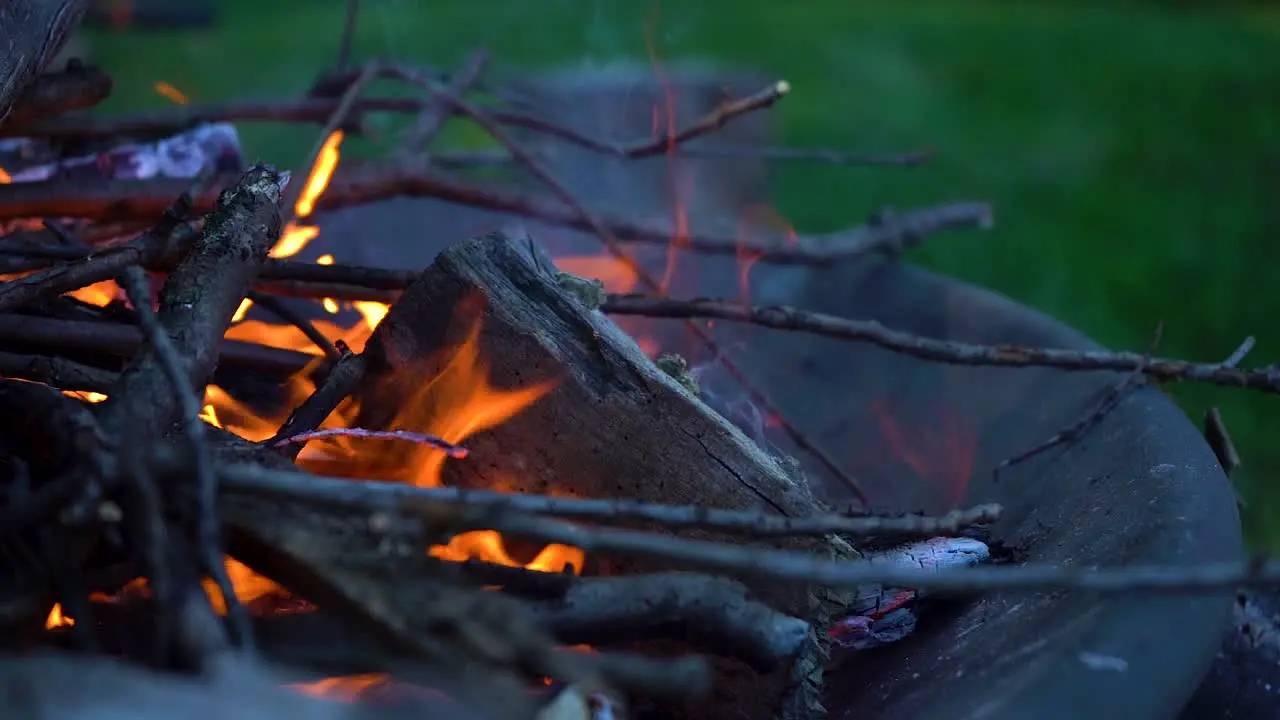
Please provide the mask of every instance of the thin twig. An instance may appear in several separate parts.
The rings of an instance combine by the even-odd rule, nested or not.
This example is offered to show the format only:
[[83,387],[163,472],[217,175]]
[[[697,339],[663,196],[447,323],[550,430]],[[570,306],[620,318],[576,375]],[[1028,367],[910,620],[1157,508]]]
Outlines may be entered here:
[[323,352],[325,356],[331,360],[336,361],[341,358],[341,354],[332,342],[304,315],[293,308],[286,302],[275,296],[258,291],[248,293],[248,298],[255,304],[275,315],[280,319],[296,328]]
[[359,0],[347,0],[345,14],[338,55],[337,67],[340,71],[349,68],[358,21],[360,5]]
[[745,306],[732,301],[712,299],[679,300],[629,295],[610,297],[600,310],[613,314],[679,318],[702,317],[755,324],[780,330],[805,332],[852,341],[869,342],[887,350],[926,360],[969,366],[1048,367],[1071,371],[1140,371],[1148,377],[1163,380],[1187,380],[1280,393],[1280,368],[1268,367],[1252,370],[1240,370],[1221,363],[1199,363],[1160,357],[1148,358],[1140,353],[1037,348],[1006,345],[978,345],[924,337],[886,327],[875,321],[854,320],[783,306]]
[[[407,130],[401,145],[401,152],[409,153],[424,152],[443,128],[446,122],[453,113],[451,107],[441,107],[442,104],[433,97],[423,104],[422,110],[411,127]],[[486,49],[480,48],[472,52],[449,83],[449,88],[458,98],[466,94],[479,80],[488,65],[490,57]]]
[[[1113,410],[1118,406],[1128,391],[1140,385],[1144,379],[1140,367],[1129,373],[1125,378],[1107,388],[1102,397],[1092,410],[1067,427],[1037,445],[999,462],[992,471],[993,479],[998,481],[1001,473],[1006,469],[1043,453],[1057,446],[1076,442],[1100,423]],[[1144,365],[1156,351],[1163,333],[1163,324],[1159,323],[1156,328],[1147,354],[1144,360]]]
[[356,388],[364,376],[366,362],[362,354],[355,354],[340,340],[338,346],[341,356],[315,391],[292,412],[274,436],[264,443],[270,447],[283,448],[281,452],[295,459],[303,446],[299,444],[287,444],[288,440],[296,435],[317,429],[325,420]]
[[164,247],[176,228],[192,209],[192,194],[184,191],[173,203],[167,203],[159,221],[132,242],[97,254],[83,254],[79,260],[68,263],[55,265],[21,278],[0,283],[0,311],[17,308],[41,298],[67,292],[113,278],[125,268],[138,263],[146,255]]
[[179,408],[183,432],[193,459],[197,488],[197,535],[198,551],[205,570],[214,580],[223,596],[235,642],[249,652],[253,652],[252,629],[247,611],[239,602],[223,561],[221,529],[217,507],[218,477],[214,470],[212,455],[204,439],[204,423],[200,418],[201,404],[189,384],[187,373],[175,348],[153,309],[149,285],[145,272],[136,265],[125,269],[119,278],[136,312],[138,320],[161,368],[170,384]]
[[[491,118],[487,113],[467,102],[440,84],[410,73],[404,73],[405,80],[423,87],[473,121],[500,144],[556,197],[600,240],[607,251],[626,266],[642,284],[654,293],[665,294],[663,285],[629,253],[616,236],[535,158]],[[810,453],[852,492],[856,499],[865,506],[869,503],[866,494],[858,482],[786,417],[780,410],[721,349],[709,330],[693,320],[687,320],[686,326],[711,352],[714,358],[746,393],[752,402],[776,419],[779,427],[800,448]],[[780,81],[770,88],[747,98],[726,103],[701,121],[672,136],[657,139],[658,147],[666,147],[702,134],[721,126],[731,118],[754,109],[771,105],[789,92],[789,85]],[[640,157],[649,150],[642,149],[636,156]]]
[[345,437],[363,439],[399,440],[429,447],[442,451],[451,458],[460,459],[468,457],[468,449],[448,442],[438,436],[405,430],[372,430],[360,428],[331,428],[299,433],[274,442],[271,446],[278,447],[289,444],[305,444],[311,440],[335,437]]
[[[702,570],[778,582],[810,583],[830,587],[852,589],[871,584],[911,588],[937,594],[966,594],[997,591],[1066,589],[1110,594],[1143,591],[1182,592],[1221,592],[1241,585],[1280,584],[1280,561],[1220,562],[1195,565],[1132,565],[1102,568],[1074,567],[1046,564],[979,566],[942,570],[870,561],[833,561],[802,552],[726,544],[623,529],[582,527],[542,517],[513,514],[498,516],[490,512],[462,525],[470,529],[490,529],[537,541],[569,545],[586,551],[641,556]],[[456,510],[456,506],[433,516],[442,517]]]
[[939,517],[909,515],[894,517],[854,516],[837,514],[798,518],[752,511],[725,510],[700,506],[667,506],[631,500],[584,499],[468,490],[445,487],[420,487],[404,484],[319,476],[296,471],[279,471],[247,465],[220,466],[224,488],[246,493],[264,493],[285,496],[295,500],[358,507],[372,511],[394,511],[406,503],[449,502],[498,510],[506,509],[597,522],[649,522],[671,529],[703,529],[758,537],[846,535],[909,536],[928,537],[956,532],[975,525],[993,522],[1000,517],[1001,507],[991,504],[951,512]]
[[[744,98],[726,100],[694,123],[673,133],[665,131],[654,137],[625,145],[620,145],[597,140],[570,128],[530,115],[498,110],[491,113],[494,122],[547,134],[586,149],[600,153],[632,159],[638,159],[666,154],[676,146],[719,129],[734,119],[759,109],[771,107],[790,92],[790,85],[785,81],[779,81]],[[514,151],[510,155],[522,165],[526,164]]]
[[1252,350],[1257,342],[1253,336],[1247,336],[1238,348],[1229,356],[1223,362],[1224,365],[1230,367],[1237,367]]
[[1233,442],[1217,407],[1211,407],[1205,412],[1203,434],[1223,469],[1225,475],[1229,477],[1241,464],[1241,458]]

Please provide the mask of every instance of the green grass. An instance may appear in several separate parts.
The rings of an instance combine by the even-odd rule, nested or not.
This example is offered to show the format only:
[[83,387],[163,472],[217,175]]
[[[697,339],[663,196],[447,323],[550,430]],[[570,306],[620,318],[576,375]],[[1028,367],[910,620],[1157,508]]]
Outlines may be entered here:
[[[1059,317],[1113,347],[1143,349],[1158,321],[1166,323],[1161,353],[1210,360],[1224,357],[1248,334],[1259,337],[1250,363],[1270,363],[1280,356],[1280,295],[1268,284],[1277,273],[1280,181],[1280,11],[1173,11],[1138,2],[1118,4],[914,0],[910,2],[733,0],[652,3],[648,0],[367,0],[357,51],[447,66],[482,42],[494,53],[497,71],[547,64],[645,57],[644,27],[658,8],[654,37],[661,58],[707,57],[742,63],[788,79],[796,91],[777,110],[787,144],[885,151],[935,147],[940,158],[919,169],[783,168],[775,176],[780,209],[801,229],[819,231],[847,225],[886,203],[901,206],[960,198],[988,198],[998,207],[999,228],[985,235],[939,238],[912,256],[915,261],[998,290]],[[117,76],[116,108],[164,104],[149,88],[154,80],[168,80],[199,101],[302,91],[320,66],[334,59],[343,6],[341,0],[223,0],[224,20],[209,33],[111,35],[95,40],[95,57]],[[1248,502],[1247,529],[1258,546],[1280,550],[1280,447],[1266,442],[1267,432],[1280,418],[1280,400],[1221,389],[1180,386],[1173,390],[1194,419],[1210,404],[1219,405],[1245,459],[1238,483]],[[297,163],[314,140],[314,128],[260,127],[245,132],[251,151],[279,163]]]

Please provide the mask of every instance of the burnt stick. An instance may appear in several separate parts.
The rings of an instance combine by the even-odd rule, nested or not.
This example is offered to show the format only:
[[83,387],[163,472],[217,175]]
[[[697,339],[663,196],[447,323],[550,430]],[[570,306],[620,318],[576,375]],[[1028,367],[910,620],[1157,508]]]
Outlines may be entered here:
[[[248,614],[239,602],[227,572],[223,556],[220,524],[217,514],[217,477],[212,465],[212,455],[205,441],[205,423],[200,417],[204,386],[192,387],[182,358],[169,334],[171,326],[162,326],[152,305],[150,286],[145,272],[135,265],[125,269],[118,279],[134,308],[147,345],[139,354],[150,352],[171,388],[182,433],[192,457],[197,491],[196,549],[205,572],[213,579],[224,599],[231,628],[239,645],[251,652],[254,645]],[[204,623],[216,629],[207,634],[218,638],[214,641],[199,642],[200,647],[219,646],[221,641],[221,627],[216,621],[209,623],[207,617]],[[181,606],[193,605],[192,600],[188,599]]]
[[0,283],[0,311],[17,308],[40,298],[56,295],[116,277],[126,268],[136,264],[148,254],[157,255],[157,250],[168,249],[171,262],[175,263],[183,257],[168,240],[192,208],[192,199],[189,191],[184,191],[159,214],[160,219],[150,229],[128,244],[112,248],[98,254],[89,253],[70,263],[53,265],[45,269],[20,278]]
[[[283,181],[281,175],[268,167],[256,166],[248,170],[235,188],[226,191],[189,255],[169,277],[160,296],[158,320],[172,338],[189,388],[202,392],[218,362],[219,345],[233,315],[248,292],[263,260],[281,232],[279,204]],[[145,415],[152,435],[161,436],[180,415],[176,397],[165,389],[167,384],[155,350],[144,348],[122,375],[120,383],[103,407],[105,417],[115,419],[135,415],[130,406],[145,402],[150,409]]]
[[[197,547],[204,569],[219,585],[236,638],[245,650],[253,647],[247,614],[236,598],[222,560],[221,535],[216,506],[217,491],[211,456],[203,440],[205,424],[198,418],[204,389],[217,365],[219,345],[234,313],[252,285],[254,275],[281,232],[279,204],[285,179],[277,172],[264,166],[250,167],[236,187],[225,192],[190,253],[170,275],[160,294],[158,311],[152,310],[149,285],[142,270],[131,265],[119,276],[135,306],[146,341],[98,410],[105,424],[140,439],[164,437],[175,422],[181,423],[192,454],[197,486]],[[160,236],[172,233],[176,212],[159,220]],[[181,612],[199,612],[191,598],[181,598]],[[212,641],[204,640],[194,645],[207,648]],[[186,587],[178,586],[174,591],[190,593]]]
[[[0,340],[7,347],[23,346],[27,352],[44,351],[48,349],[83,350],[121,358],[132,357],[143,341],[141,330],[132,325],[108,321],[71,320],[25,315],[0,313]],[[316,357],[305,353],[266,346],[256,343],[233,340],[221,340],[218,344],[221,364],[287,376],[302,369]]]
[[60,389],[78,391],[107,392],[118,378],[118,373],[55,356],[22,354],[0,351],[0,376],[23,379],[51,385]]
[[331,413],[357,388],[363,377],[366,365],[363,355],[354,353],[343,344],[340,350],[340,356],[328,374],[312,394],[290,413],[286,421],[272,437],[262,444],[267,447],[273,447],[278,453],[295,460],[304,444],[291,444],[277,448],[279,443],[295,436],[318,428]]

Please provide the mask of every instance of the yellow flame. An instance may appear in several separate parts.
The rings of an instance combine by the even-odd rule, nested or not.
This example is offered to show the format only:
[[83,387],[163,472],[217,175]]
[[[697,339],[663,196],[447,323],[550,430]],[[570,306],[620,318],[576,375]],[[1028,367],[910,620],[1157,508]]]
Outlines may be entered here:
[[69,627],[75,625],[75,619],[64,615],[60,604],[55,604],[47,617],[45,624],[45,629],[52,629],[60,627]]
[[390,310],[388,304],[370,301],[355,301],[351,304],[362,316],[364,322],[370,330],[374,330]]
[[245,298],[241,302],[231,319],[231,323],[238,323],[243,320],[248,311],[252,308],[253,304],[252,300]]
[[[313,213],[315,203],[322,194],[330,181],[340,159],[340,147],[345,134],[340,130],[335,130],[325,140],[294,207],[294,213],[298,220],[303,220]],[[292,221],[287,224],[282,236],[270,253],[270,257],[277,258],[291,257],[301,251],[319,232],[318,228]]]

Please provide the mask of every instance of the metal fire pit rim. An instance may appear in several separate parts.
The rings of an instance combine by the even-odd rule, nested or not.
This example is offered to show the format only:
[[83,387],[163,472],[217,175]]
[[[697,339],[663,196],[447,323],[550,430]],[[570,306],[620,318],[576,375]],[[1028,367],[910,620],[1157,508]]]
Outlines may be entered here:
[[[1045,627],[1041,647],[1026,646],[1026,658],[1003,676],[972,683],[946,682],[947,692],[902,706],[878,692],[871,694],[889,702],[868,714],[866,699],[843,706],[832,704],[833,718],[896,717],[905,709],[920,720],[1059,718],[1120,718],[1127,720],[1174,718],[1192,695],[1211,664],[1228,627],[1233,589],[1216,594],[1193,596],[1114,596],[1098,599],[1090,612],[1059,628]],[[1130,395],[1103,421],[1107,424],[1137,424],[1147,431],[1124,437],[1136,459],[1132,466],[1158,470],[1163,476],[1103,477],[1098,483],[1145,483],[1162,512],[1176,517],[1121,521],[1141,526],[1127,563],[1186,565],[1244,558],[1243,540],[1233,491],[1199,430],[1171,399],[1155,388],[1145,388]],[[993,291],[902,263],[876,260],[841,272],[847,287],[861,286],[854,301],[847,292],[810,305],[833,313],[848,307],[868,307],[867,297],[888,298],[875,316],[890,325],[919,311],[892,308],[893,303],[913,300],[926,305],[941,297],[953,317],[983,318],[983,322],[951,329],[953,339],[974,342],[1014,342],[1086,350],[1104,349],[1097,343],[1059,321]],[[947,643],[911,645],[911,638],[895,662],[920,669],[934,665],[920,656]],[[1013,605],[1017,598],[1000,605],[1002,592],[978,602],[991,602],[994,613]],[[858,676],[835,671],[836,684],[857,684]],[[1051,370],[1043,376],[1048,381],[1079,382]],[[996,500],[980,491],[965,502]],[[881,692],[895,683],[882,677]],[[1105,436],[1081,443],[1093,442],[1107,443]],[[1074,557],[1088,561],[1088,551]],[[1005,329],[987,330],[992,323]],[[1091,432],[1106,436],[1106,428]]]

